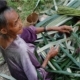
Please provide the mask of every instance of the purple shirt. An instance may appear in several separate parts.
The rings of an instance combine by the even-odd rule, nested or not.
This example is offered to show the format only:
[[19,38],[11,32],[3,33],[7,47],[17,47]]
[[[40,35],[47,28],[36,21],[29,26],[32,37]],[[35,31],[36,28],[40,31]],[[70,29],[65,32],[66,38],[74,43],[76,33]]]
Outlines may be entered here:
[[2,52],[5,59],[7,63],[12,76],[18,80],[39,80],[37,76],[36,68],[38,71],[39,71],[44,80],[49,80],[51,79],[47,78],[48,73],[42,68],[41,67],[40,63],[39,63],[34,54],[34,50],[35,46],[32,44],[31,43],[35,41],[37,38],[35,31],[36,30],[34,26],[29,26],[31,27],[25,28],[24,27],[23,32],[20,36],[16,36],[18,37],[5,49],[4,50],[1,46],[0,48],[1,52]]

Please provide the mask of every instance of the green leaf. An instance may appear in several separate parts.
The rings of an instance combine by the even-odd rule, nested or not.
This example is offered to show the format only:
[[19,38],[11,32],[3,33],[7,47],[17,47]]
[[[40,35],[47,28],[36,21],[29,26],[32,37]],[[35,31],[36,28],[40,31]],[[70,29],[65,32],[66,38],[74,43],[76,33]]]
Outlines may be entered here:
[[70,55],[72,54],[69,54],[67,50],[65,50],[60,44],[60,49],[72,60],[80,69],[80,64],[78,64],[78,62]]
[[0,76],[6,79],[11,80],[17,80],[12,77],[5,74],[0,73]]
[[40,2],[40,0],[37,0],[37,2],[35,8],[33,9],[33,13],[39,4]]
[[70,73],[66,71],[56,71],[55,69],[55,71],[48,69],[46,69],[46,71],[55,73],[60,74],[67,75],[75,77],[80,77],[80,74],[72,73]]

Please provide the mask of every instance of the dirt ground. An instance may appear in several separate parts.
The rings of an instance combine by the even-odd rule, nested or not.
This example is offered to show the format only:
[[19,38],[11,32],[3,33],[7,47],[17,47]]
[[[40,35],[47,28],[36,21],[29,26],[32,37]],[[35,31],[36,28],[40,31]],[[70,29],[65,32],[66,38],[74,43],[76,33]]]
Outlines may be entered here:
[[[7,64],[6,63],[2,65],[0,65],[0,73],[7,74],[5,75],[10,75],[10,74]],[[0,80],[6,80],[4,77],[3,79],[0,75]],[[1,52],[0,51],[0,56],[2,56]]]

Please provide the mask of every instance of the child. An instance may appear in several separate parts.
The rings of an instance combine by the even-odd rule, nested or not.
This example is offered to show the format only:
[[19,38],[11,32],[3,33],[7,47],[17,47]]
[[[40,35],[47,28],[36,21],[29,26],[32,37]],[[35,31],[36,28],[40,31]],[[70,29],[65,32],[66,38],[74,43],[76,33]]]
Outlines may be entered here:
[[[39,80],[37,76],[37,74],[36,70],[38,70],[38,71],[41,75],[43,79],[44,80],[52,80],[48,77],[48,73],[43,69],[45,68],[47,64],[50,59],[51,58],[57,55],[58,53],[58,48],[59,50],[58,46],[56,49],[53,47],[51,48],[46,57],[45,60],[44,60],[42,65],[40,65],[40,64],[37,60],[34,54],[34,50],[35,46],[32,44],[31,43],[35,41],[37,39],[36,34],[42,32],[46,30],[47,31],[51,31],[56,30],[62,32],[67,32],[71,31],[71,28],[69,26],[53,27],[48,28],[44,29],[43,27],[39,28],[35,28],[34,26],[31,26],[27,28],[22,29],[22,24],[19,16],[16,12],[16,11],[11,8],[7,6],[6,1],[2,0],[0,2],[0,50],[2,53],[7,63],[12,76],[16,79],[19,80]],[[22,35],[19,35],[20,34]]]

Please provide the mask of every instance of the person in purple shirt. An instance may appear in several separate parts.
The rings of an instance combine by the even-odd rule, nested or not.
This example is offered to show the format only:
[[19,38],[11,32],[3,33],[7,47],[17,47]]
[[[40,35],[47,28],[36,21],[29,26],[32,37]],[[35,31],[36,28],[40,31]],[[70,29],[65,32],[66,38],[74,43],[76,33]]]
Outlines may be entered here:
[[[15,10],[7,6],[7,4],[5,0],[0,0],[0,50],[3,55],[3,56],[7,63],[11,74],[15,79],[20,80],[39,80],[38,76],[37,75],[37,71],[39,72],[43,79],[44,80],[53,80],[50,77],[48,72],[46,72],[44,68],[45,68],[47,64],[50,59],[51,58],[57,55],[58,53],[58,48],[59,50],[58,46],[56,49],[53,47],[51,48],[41,66],[41,64],[40,64],[34,54],[35,46],[32,44],[37,38],[36,34],[40,33],[44,31],[44,27],[38,28],[33,27],[35,26],[31,26],[23,28],[22,29],[22,24],[19,16]],[[62,26],[60,27],[51,27],[46,29],[46,31],[51,31],[55,30],[57,31],[70,33],[68,32],[71,31],[71,27],[67,26]]]

